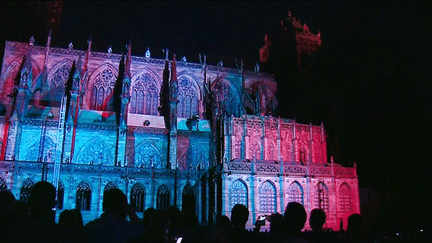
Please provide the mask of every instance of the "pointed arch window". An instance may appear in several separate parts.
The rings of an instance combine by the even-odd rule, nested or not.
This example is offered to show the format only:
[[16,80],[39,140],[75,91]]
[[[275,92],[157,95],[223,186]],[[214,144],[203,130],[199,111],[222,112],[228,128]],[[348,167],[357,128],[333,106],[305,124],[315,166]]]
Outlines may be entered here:
[[231,209],[234,205],[238,204],[242,204],[246,206],[247,208],[248,204],[248,193],[246,184],[240,180],[236,180],[232,185],[230,189],[230,199]]
[[54,101],[60,105],[61,99],[65,91],[65,84],[67,80],[69,77],[70,71],[71,73],[72,64],[68,62],[66,62],[56,69],[52,76],[50,83],[50,91],[51,101]]
[[326,186],[323,182],[321,182],[317,185],[315,197],[315,202],[316,208],[320,209],[327,213],[329,212],[329,207],[328,190]]
[[255,142],[250,148],[250,159],[254,159],[259,160],[261,159],[261,148],[259,144],[257,143],[259,142]]
[[28,200],[30,196],[31,190],[34,184],[35,184],[33,180],[29,178],[24,181],[20,191],[20,201],[26,203],[28,203]]
[[169,208],[170,204],[170,195],[168,187],[165,185],[163,185],[159,187],[157,193],[157,209],[160,210],[166,210]]
[[207,164],[207,160],[202,151],[201,148],[195,145],[191,145],[188,150],[188,169],[193,170],[207,169],[208,168]]
[[295,202],[299,203],[303,205],[303,190],[301,186],[298,182],[293,182],[290,186],[288,190],[288,201],[291,202]]
[[198,92],[193,84],[193,79],[183,75],[182,77],[181,75],[178,81],[179,85],[178,94],[178,98],[179,102],[177,108],[178,117],[187,118],[189,118],[196,115],[199,115],[198,108]]
[[265,182],[264,182],[260,189],[260,212],[265,213],[272,213],[276,212],[276,188],[271,182],[267,181]]
[[162,162],[160,152],[150,143],[146,143],[139,146],[135,149],[135,166],[138,167],[145,168],[149,168],[153,167],[159,169],[164,168],[164,164]]
[[92,191],[90,186],[87,182],[83,181],[77,186],[76,195],[76,208],[79,210],[86,211],[90,211],[91,205],[91,197]]
[[145,202],[145,190],[143,186],[141,184],[137,183],[132,187],[130,197],[130,204],[135,210],[135,212],[144,212]]
[[56,208],[60,210],[64,209],[63,208],[64,200],[64,186],[62,182],[60,181],[59,180],[57,191],[57,198],[56,202],[57,200]]
[[131,113],[139,114],[154,115],[158,115],[159,97],[159,91],[157,82],[154,79],[149,73],[142,73],[134,82],[133,80],[133,85],[131,91],[131,98],[130,109]]
[[183,189],[182,198],[182,211],[184,212],[191,213],[195,213],[195,199],[196,201],[195,193],[191,185],[188,182]]
[[7,185],[5,180],[1,177],[0,178],[0,191],[5,190],[7,190]]
[[114,166],[114,157],[112,151],[108,145],[101,139],[97,138],[90,141],[85,145],[84,145],[79,154],[77,160],[73,159],[79,164],[98,165]]
[[234,157],[237,158],[241,158],[241,157],[242,141],[239,139],[238,138],[235,142],[235,146]]
[[350,212],[351,210],[351,191],[349,186],[345,183],[341,185],[339,191],[339,210],[343,212]]
[[91,100],[90,109],[97,110],[105,110],[112,111],[111,103],[112,95],[112,91],[115,85],[117,76],[108,67],[102,71],[98,73],[94,80],[92,89],[92,95]]
[[301,146],[299,153],[300,153],[300,162],[302,163],[306,163],[308,159],[306,147],[305,149],[305,146]]

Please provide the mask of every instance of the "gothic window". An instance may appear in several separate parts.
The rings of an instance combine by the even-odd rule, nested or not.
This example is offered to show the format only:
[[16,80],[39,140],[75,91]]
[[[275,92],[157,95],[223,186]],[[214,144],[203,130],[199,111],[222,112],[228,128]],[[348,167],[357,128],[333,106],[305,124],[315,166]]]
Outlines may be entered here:
[[307,154],[306,150],[307,151],[305,147],[303,146],[302,145],[299,152],[300,156],[300,162],[302,163],[306,163],[307,161]]
[[234,157],[237,158],[241,158],[241,155],[242,141],[238,139],[235,142],[235,146]]
[[34,184],[34,181],[31,179],[29,178],[24,181],[20,191],[20,201],[26,203],[28,203],[28,198],[29,200],[31,190]]
[[0,191],[7,190],[7,185],[5,180],[1,177],[0,178]]
[[298,182],[293,182],[290,186],[288,190],[288,201],[291,202],[295,202],[299,203],[303,205],[303,190],[301,186]]
[[268,158],[266,159],[271,160],[275,160],[275,146],[273,142],[271,142],[269,143],[268,154]]
[[239,179],[232,184],[230,194],[230,200],[231,208],[235,206],[234,205],[238,204],[242,204],[246,206],[247,208],[248,204],[248,193],[246,184]]
[[112,96],[112,91],[115,85],[117,76],[109,69],[107,68],[102,71],[103,72],[98,73],[93,83],[91,100],[90,109],[97,110],[113,110],[110,103]]
[[206,157],[204,155],[202,151],[198,146],[192,145],[191,145],[188,150],[188,166],[190,170],[194,170],[207,169]]
[[69,76],[72,67],[71,63],[67,62],[62,65],[53,73],[50,84],[51,87],[50,90],[51,99],[54,101],[60,102],[63,95],[65,91],[65,84]]
[[64,186],[62,182],[60,181],[58,182],[57,195],[57,206],[56,204],[57,209],[61,210],[63,209],[64,197]]
[[163,185],[159,187],[157,193],[157,210],[166,210],[169,208],[170,204],[170,195],[168,187],[165,185]]
[[220,103],[221,106],[220,109],[225,112],[229,115],[233,114],[235,116],[239,116],[238,107],[238,97],[233,93],[229,84],[223,81],[214,81],[218,83],[216,83],[212,90],[214,94],[215,97],[213,98],[216,103]]
[[159,92],[157,82],[153,79],[149,73],[144,73],[139,76],[133,83],[131,91],[131,98],[130,109],[131,113],[139,114],[154,115],[158,115],[159,97]]
[[329,211],[329,207],[328,190],[324,183],[322,182],[320,182],[317,186],[317,188],[315,196],[315,202],[316,208],[323,210],[327,214]]
[[149,143],[146,143],[139,146],[135,149],[135,166],[138,167],[145,168],[149,168],[153,167],[159,169],[164,168],[164,166],[161,159],[160,153],[153,145]]
[[260,189],[260,211],[263,213],[272,213],[276,212],[276,188],[271,182],[267,181],[265,182],[264,182]]
[[112,152],[110,148],[105,142],[100,139],[95,139],[91,141],[90,141],[85,145],[84,145],[79,154],[76,163],[81,164],[96,165],[100,165],[113,166],[114,164],[114,157]]
[[189,183],[184,187],[182,195],[182,211],[184,212],[191,213],[195,213],[195,193],[191,185]]
[[141,184],[137,183],[132,187],[130,197],[130,205],[134,208],[136,212],[144,212],[145,200],[145,192],[144,188]]
[[118,187],[115,183],[111,182],[108,182],[106,186],[104,188],[104,196],[105,198],[105,194],[110,190],[113,189],[117,189]]
[[259,144],[257,143],[259,142],[255,142],[250,148],[250,159],[254,159],[259,160],[261,159],[261,148]]
[[178,83],[179,83],[178,98],[179,101],[177,109],[178,117],[188,118],[198,114],[198,103],[197,92],[190,78],[189,78],[185,76],[180,76]]
[[343,212],[350,212],[351,210],[351,191],[349,187],[346,183],[345,183],[341,185],[339,191],[339,210]]
[[91,195],[92,193],[90,185],[87,182],[83,181],[78,185],[76,192],[76,209],[84,211],[90,211],[91,201]]
[[53,162],[54,160],[55,150],[56,146],[52,139],[47,136],[46,135],[44,141],[43,139],[43,144],[41,144],[41,138],[36,140],[27,148],[25,158],[26,161],[31,161],[35,162],[41,160],[39,161],[48,162]]

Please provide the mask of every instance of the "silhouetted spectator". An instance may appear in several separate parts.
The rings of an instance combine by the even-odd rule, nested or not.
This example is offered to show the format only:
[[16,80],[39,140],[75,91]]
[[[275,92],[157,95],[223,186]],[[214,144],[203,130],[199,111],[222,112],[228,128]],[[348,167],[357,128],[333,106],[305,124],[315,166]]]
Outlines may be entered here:
[[[127,202],[125,194],[119,189],[113,188],[108,191],[104,194],[103,203],[104,213],[97,219],[90,222],[86,225],[87,233],[89,237],[89,242],[131,242],[136,237],[142,233],[143,229],[142,225],[135,213],[131,209]],[[129,216],[130,221],[126,220],[126,216]]]
[[87,236],[85,235],[83,226],[82,221],[76,211],[72,210],[65,210],[60,214],[59,219],[60,236],[60,240],[62,243],[69,242],[87,242]]
[[214,243],[229,243],[230,241],[229,233],[232,229],[230,221],[228,217],[224,215],[221,215],[217,216],[215,224],[213,226],[211,234],[211,242]]
[[166,211],[160,210],[156,210],[151,218],[148,226],[148,230],[134,241],[135,242],[154,243],[168,243],[169,241],[168,236],[168,232],[170,228],[170,220],[168,215]]
[[9,191],[3,190],[5,191],[0,191],[0,238],[1,236],[0,243],[3,239],[4,242],[9,242],[12,240],[11,237],[12,230],[16,229],[14,214],[13,215],[16,201],[15,200],[15,196]]
[[148,230],[147,229],[152,218],[154,213],[156,210],[153,208],[149,208],[145,210],[143,214],[143,222],[144,230]]
[[284,224],[284,220],[282,215],[278,213],[274,213],[276,214],[272,214],[269,219],[270,223],[270,230],[269,234],[270,238],[270,242],[282,242],[283,240]]
[[258,237],[254,237],[254,234],[246,230],[246,222],[248,221],[249,215],[249,211],[247,207],[241,204],[237,204],[232,208],[231,215],[231,223],[233,228],[231,230],[229,235],[232,243],[243,242],[256,242],[258,241]]
[[194,213],[190,212],[187,212],[183,214],[183,221],[184,227],[182,237],[183,238],[182,243],[192,243],[199,242],[196,236],[196,229],[198,222],[198,218]]
[[59,233],[58,226],[55,222],[55,213],[54,209],[56,202],[55,203],[56,192],[55,188],[51,183],[44,181],[40,181],[32,187],[29,199],[29,209],[30,213],[29,216],[24,219],[20,220],[15,239],[16,242],[59,242]]
[[349,216],[348,220],[347,233],[346,238],[346,242],[352,243],[353,242],[365,242],[366,238],[362,233],[363,229],[363,220],[361,215],[357,214],[353,214]]
[[307,217],[306,212],[302,204],[295,202],[290,202],[286,207],[284,215],[285,229],[285,242],[289,243],[294,242],[308,242],[301,236],[301,231],[303,228]]
[[310,215],[309,224],[312,229],[312,231],[309,235],[308,240],[310,243],[319,243],[332,242],[332,235],[323,231],[323,225],[325,224],[326,220],[326,216],[324,211],[320,209],[313,209]]
[[184,231],[183,216],[180,210],[175,206],[170,206],[167,211],[168,216],[170,221],[170,229],[168,233],[169,240],[175,241],[178,237],[183,237]]

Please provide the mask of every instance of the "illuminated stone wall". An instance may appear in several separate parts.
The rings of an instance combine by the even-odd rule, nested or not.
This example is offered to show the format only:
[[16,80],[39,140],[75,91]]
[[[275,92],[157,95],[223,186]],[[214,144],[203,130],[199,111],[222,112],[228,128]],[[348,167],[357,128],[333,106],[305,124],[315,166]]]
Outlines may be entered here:
[[[47,181],[53,181],[54,162],[61,160],[57,158],[59,118],[62,111],[60,104],[73,63],[87,63],[87,68],[81,79],[82,96],[75,125],[66,121],[59,180],[63,192],[63,209],[81,208],[85,222],[101,214],[104,188],[117,187],[124,191],[131,203],[133,197],[140,196],[143,209],[165,205],[177,205],[180,209],[189,208],[197,214],[200,222],[207,223],[220,213],[230,216],[231,207],[237,203],[246,204],[251,212],[248,227],[252,227],[258,215],[276,212],[283,213],[286,204],[291,201],[297,201],[303,204],[308,212],[315,208],[324,208],[328,219],[326,227],[338,229],[340,218],[346,227],[346,219],[350,214],[359,212],[358,191],[358,182],[355,168],[345,168],[328,161],[324,125],[298,124],[293,120],[273,117],[277,102],[275,95],[277,88],[272,75],[247,70],[178,61],[176,70],[178,87],[177,126],[174,130],[167,129],[166,118],[159,112],[164,86],[164,70],[166,62],[171,73],[173,61],[132,56],[130,65],[131,81],[129,93],[131,99],[125,115],[127,128],[123,131],[117,123],[112,103],[115,84],[119,75],[119,67],[122,57],[117,54],[34,46],[24,43],[6,42],[0,84],[0,101],[7,110],[5,116],[0,119],[1,154],[3,159],[0,163],[0,184],[12,191],[17,199],[26,199],[26,189],[46,175]],[[24,57],[30,60],[33,76],[31,81],[33,90],[46,62],[46,76],[42,89],[32,93],[27,116],[21,117],[14,114],[13,99],[7,96],[13,92],[15,81],[23,65]],[[174,158],[169,158],[171,133],[176,135]]]

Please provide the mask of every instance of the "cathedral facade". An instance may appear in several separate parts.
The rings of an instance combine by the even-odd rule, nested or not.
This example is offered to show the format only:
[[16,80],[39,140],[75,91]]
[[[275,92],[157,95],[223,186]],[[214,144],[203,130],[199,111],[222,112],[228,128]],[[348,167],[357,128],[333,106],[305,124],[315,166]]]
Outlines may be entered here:
[[149,50],[144,57],[132,56],[132,44],[127,45],[127,55],[91,51],[92,40],[88,41],[88,50],[52,48],[49,36],[46,46],[37,46],[32,39],[29,43],[6,42],[0,81],[0,146],[0,188],[11,190],[18,200],[27,202],[32,185],[41,180],[52,182],[57,189],[57,214],[65,209],[80,209],[86,222],[99,216],[103,211],[102,204],[104,192],[111,188],[121,188],[140,217],[146,208],[166,209],[173,205],[185,212],[195,213],[203,224],[211,224],[216,216],[222,214],[229,216],[232,207],[238,203],[246,205],[250,212],[248,227],[253,227],[257,216],[283,212],[287,202],[295,201],[304,205],[307,213],[316,208],[324,209],[328,218],[325,227],[339,230],[341,221],[346,228],[348,215],[360,212],[356,168],[343,167],[328,160],[325,128],[323,124],[298,124],[295,120],[275,117],[277,84],[273,75],[243,69],[241,64],[236,68],[208,65],[204,57],[201,63],[191,63],[168,56],[167,49],[165,59],[152,58]]

